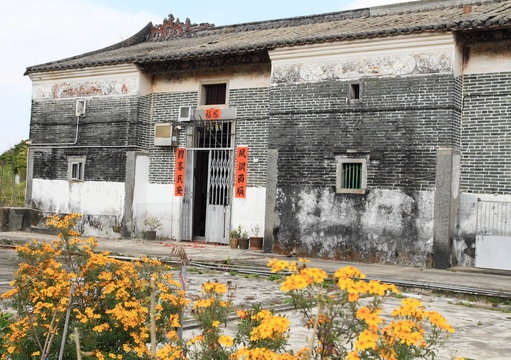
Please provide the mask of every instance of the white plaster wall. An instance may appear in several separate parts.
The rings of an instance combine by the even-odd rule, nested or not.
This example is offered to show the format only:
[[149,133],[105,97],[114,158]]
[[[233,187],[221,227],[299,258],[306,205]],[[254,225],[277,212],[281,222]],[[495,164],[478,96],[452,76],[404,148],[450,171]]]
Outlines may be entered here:
[[270,87],[270,71],[269,70],[255,68],[254,71],[233,71],[217,72],[213,75],[206,73],[194,73],[186,76],[172,77],[156,77],[153,84],[153,93],[168,92],[177,92],[198,91],[201,81],[227,81],[229,85],[229,89],[240,89],[247,88]]
[[147,189],[149,182],[149,169],[150,161],[149,156],[137,155],[135,165],[135,178],[133,200],[133,206],[136,204],[146,202],[147,196]]
[[470,55],[468,63],[464,69],[464,73],[469,74],[505,72],[511,71],[511,41],[503,41],[496,43],[495,42],[487,43],[475,44],[470,47]]
[[119,234],[115,233],[112,228],[115,225],[119,225],[122,219],[125,195],[125,186],[124,182],[95,182],[91,181],[79,182],[74,182],[63,180],[48,180],[35,178],[33,181],[32,199],[41,211],[55,213],[78,213],[90,216],[94,219],[94,223],[83,222],[83,227],[82,231],[84,235],[114,237],[119,237]]
[[145,95],[151,91],[151,84],[152,78],[143,74],[135,65],[129,64],[90,68],[48,72],[42,73],[35,73],[29,75],[32,81],[32,98],[39,101],[44,100],[66,99],[79,97],[108,96],[122,96]]
[[441,73],[452,73],[455,65],[455,44],[452,34],[420,34],[371,39],[344,41],[329,43],[278,48],[269,54],[272,61],[272,83],[287,82],[307,82],[337,79],[352,79],[368,76],[401,76],[418,74]]
[[247,187],[247,196],[245,199],[233,198],[231,217],[231,229],[236,228],[239,224],[247,232],[249,236],[255,236],[252,230],[255,225],[259,225],[260,231],[259,236],[263,236],[264,232],[265,205],[266,193],[266,187]]
[[134,215],[136,227],[136,236],[140,236],[141,232],[145,230],[143,223],[145,218],[151,216],[156,217],[162,222],[162,228],[157,230],[157,237],[178,239],[180,232],[180,222],[182,202],[183,197],[174,197],[174,184],[147,184],[145,191],[145,199],[142,195],[144,192],[138,192],[136,201],[134,201]]
[[458,214],[456,231],[452,252],[457,262],[458,266],[470,267],[474,266],[475,241],[477,228],[477,207],[478,199],[486,201],[496,201],[511,202],[511,195],[501,195],[474,193],[461,193],[460,197]]

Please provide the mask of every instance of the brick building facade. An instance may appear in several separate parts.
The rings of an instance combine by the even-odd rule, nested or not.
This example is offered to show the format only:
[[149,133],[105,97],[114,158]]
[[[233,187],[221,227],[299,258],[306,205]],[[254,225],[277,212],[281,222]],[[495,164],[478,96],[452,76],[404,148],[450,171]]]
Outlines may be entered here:
[[[143,231],[143,220],[156,215],[164,225],[158,234],[169,238],[227,243],[229,230],[240,225],[249,233],[263,229],[265,250],[342,259],[419,266],[445,267],[454,265],[511,268],[497,253],[508,249],[506,217],[511,210],[511,151],[509,103],[511,84],[511,2],[489,1],[424,1],[304,17],[220,27],[176,23],[171,16],[158,26],[149,25],[127,41],[90,53],[26,69],[33,82],[31,133],[29,204],[45,212],[84,212],[83,231],[91,234],[137,236]],[[237,196],[236,151],[248,147],[248,169],[244,196]],[[185,149],[183,193],[177,192],[176,149]],[[165,147],[154,143],[161,125],[170,126],[174,138]],[[180,119],[180,111],[190,108],[190,119]],[[209,109],[218,110],[219,118],[209,119]]]

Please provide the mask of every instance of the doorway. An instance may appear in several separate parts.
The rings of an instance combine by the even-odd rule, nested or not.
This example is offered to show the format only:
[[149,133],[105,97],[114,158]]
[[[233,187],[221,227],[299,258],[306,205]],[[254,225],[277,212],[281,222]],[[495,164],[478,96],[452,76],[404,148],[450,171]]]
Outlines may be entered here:
[[207,203],[208,176],[209,158],[209,150],[196,150],[196,160],[193,173],[194,181],[193,198],[192,235],[194,240],[204,240],[205,238],[206,217]]
[[229,239],[232,192],[234,151],[231,146],[233,134],[231,122],[209,122],[195,129],[193,148],[187,148],[187,160],[185,180],[185,192],[183,202],[181,239],[227,244]]

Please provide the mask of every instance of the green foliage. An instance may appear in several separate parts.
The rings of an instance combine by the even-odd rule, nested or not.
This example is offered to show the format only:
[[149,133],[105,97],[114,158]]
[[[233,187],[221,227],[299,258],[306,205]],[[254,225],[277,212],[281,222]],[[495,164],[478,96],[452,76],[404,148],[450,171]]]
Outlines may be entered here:
[[230,236],[230,238],[236,239],[240,239],[242,236],[243,229],[241,225],[238,225],[237,227],[231,230],[229,234]]
[[6,336],[12,332],[13,331],[9,328],[12,322],[12,315],[7,313],[1,312],[0,313],[0,356],[1,356],[5,353],[5,349],[3,345],[4,345],[6,340],[5,341]]
[[24,174],[26,171],[26,162],[28,147],[23,140],[13,147],[0,155],[0,163],[6,166],[15,174]]
[[[7,151],[0,155],[0,206],[22,206],[24,202],[25,181],[26,167],[26,161],[28,146],[22,141]],[[19,184],[15,183],[15,175],[19,175],[21,180]]]

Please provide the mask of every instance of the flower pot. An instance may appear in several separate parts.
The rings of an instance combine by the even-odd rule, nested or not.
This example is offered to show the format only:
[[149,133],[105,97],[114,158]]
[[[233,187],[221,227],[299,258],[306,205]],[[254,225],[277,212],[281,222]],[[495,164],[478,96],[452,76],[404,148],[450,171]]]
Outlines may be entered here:
[[230,238],[229,243],[229,244],[232,249],[236,249],[238,246],[239,239],[237,238]]
[[250,237],[250,249],[255,250],[260,250],[262,249],[263,239],[262,237]]
[[146,231],[145,234],[145,238],[148,240],[155,240],[156,238],[156,231]]
[[239,239],[239,248],[242,249],[248,249],[249,245],[249,239]]

